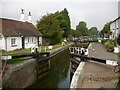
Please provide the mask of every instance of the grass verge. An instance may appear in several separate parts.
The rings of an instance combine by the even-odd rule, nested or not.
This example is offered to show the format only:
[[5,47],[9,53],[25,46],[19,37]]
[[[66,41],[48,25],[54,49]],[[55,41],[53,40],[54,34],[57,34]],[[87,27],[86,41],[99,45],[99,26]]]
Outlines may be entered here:
[[[27,60],[27,59],[15,58],[17,59],[13,59],[7,60],[7,64],[18,64],[22,62]],[[2,63],[5,63],[5,60],[2,60]]]
[[119,56],[120,56],[120,53],[114,53]]

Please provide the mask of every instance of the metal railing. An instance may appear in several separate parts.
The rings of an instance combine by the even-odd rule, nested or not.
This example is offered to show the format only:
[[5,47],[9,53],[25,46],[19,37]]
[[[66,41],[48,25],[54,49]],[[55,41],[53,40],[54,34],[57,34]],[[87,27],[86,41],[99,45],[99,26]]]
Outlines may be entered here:
[[106,63],[106,60],[105,59],[101,59],[93,57],[90,57],[78,54],[70,53],[72,58],[74,57],[83,58],[80,60],[85,60],[83,61],[87,60],[91,60],[103,63]]

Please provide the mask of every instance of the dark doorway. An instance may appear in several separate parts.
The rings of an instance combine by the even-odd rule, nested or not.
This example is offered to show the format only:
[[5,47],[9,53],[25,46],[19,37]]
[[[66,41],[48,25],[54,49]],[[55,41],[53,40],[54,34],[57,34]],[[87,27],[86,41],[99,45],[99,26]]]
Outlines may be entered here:
[[22,37],[22,47],[24,50],[25,46],[25,42],[24,44],[25,40],[24,42],[24,37]]

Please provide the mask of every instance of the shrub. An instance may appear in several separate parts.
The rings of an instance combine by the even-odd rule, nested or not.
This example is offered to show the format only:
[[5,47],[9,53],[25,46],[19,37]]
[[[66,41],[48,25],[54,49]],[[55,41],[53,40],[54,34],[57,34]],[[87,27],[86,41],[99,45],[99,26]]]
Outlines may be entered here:
[[114,51],[114,46],[112,44],[108,43],[106,45],[107,51],[112,52]]
[[110,39],[109,42],[110,43],[112,43],[116,41],[114,39]]
[[117,46],[116,39],[111,39],[110,38],[109,43],[115,46]]
[[102,39],[101,42],[103,44],[104,44],[108,41],[106,39]]

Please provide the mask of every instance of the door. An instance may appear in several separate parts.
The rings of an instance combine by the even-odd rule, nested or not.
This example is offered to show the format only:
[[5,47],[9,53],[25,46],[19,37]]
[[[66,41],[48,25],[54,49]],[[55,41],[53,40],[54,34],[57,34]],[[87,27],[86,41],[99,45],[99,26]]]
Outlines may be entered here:
[[23,36],[22,38],[22,46],[23,50],[25,47],[25,41]]

